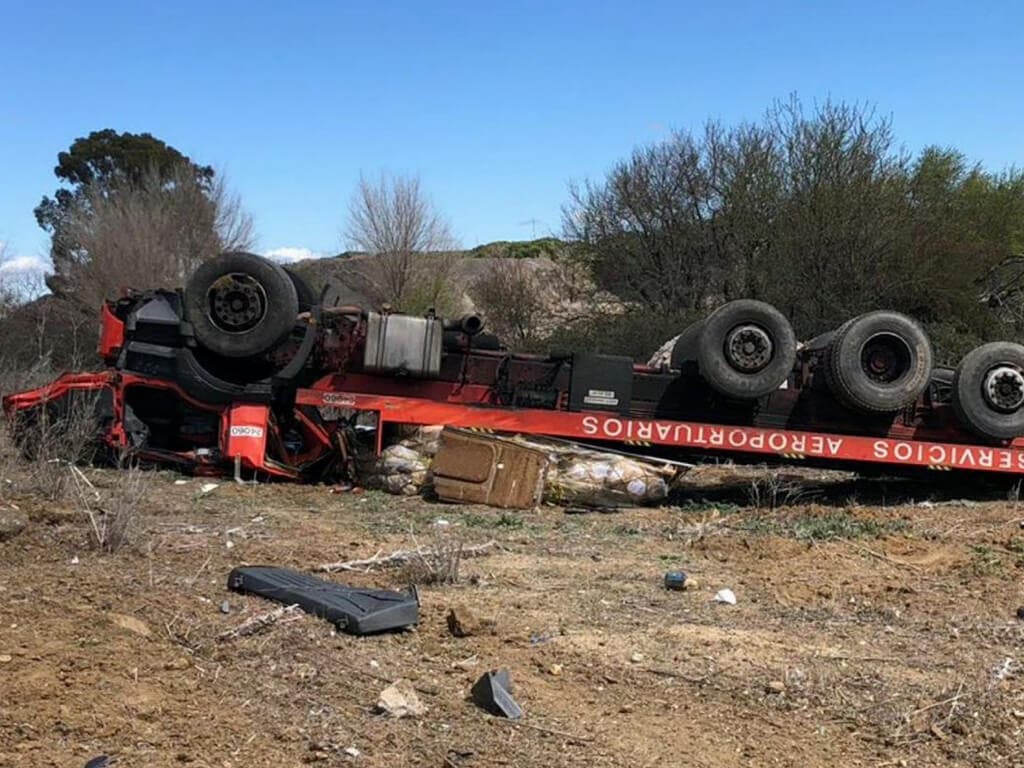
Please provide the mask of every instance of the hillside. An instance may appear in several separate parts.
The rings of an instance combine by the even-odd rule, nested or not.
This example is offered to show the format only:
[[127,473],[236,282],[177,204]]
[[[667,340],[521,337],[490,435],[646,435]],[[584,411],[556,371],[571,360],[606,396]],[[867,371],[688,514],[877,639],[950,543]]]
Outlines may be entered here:
[[[509,260],[516,260],[532,269],[543,269],[553,267],[553,261],[566,246],[562,241],[551,237],[525,241],[498,241],[451,253],[454,260],[451,279],[455,289],[456,302],[461,311],[471,311],[475,306],[472,296],[474,284],[492,270]],[[346,251],[331,257],[303,260],[288,266],[303,277],[319,292],[329,284],[332,288],[328,295],[328,303],[351,303],[370,306],[374,303],[366,287],[365,271],[371,257],[364,252]]]

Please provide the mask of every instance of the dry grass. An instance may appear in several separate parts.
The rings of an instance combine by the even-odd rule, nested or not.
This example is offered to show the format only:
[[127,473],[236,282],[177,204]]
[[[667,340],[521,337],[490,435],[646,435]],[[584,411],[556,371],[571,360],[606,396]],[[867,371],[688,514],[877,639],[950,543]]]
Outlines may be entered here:
[[751,506],[757,509],[765,509],[773,511],[782,506],[790,506],[798,503],[803,500],[806,493],[806,487],[804,483],[794,480],[784,472],[770,467],[765,467],[762,473],[751,481],[749,499]]
[[140,510],[147,492],[147,476],[138,465],[122,462],[118,471],[110,475],[111,483],[103,488],[97,488],[76,465],[69,465],[68,471],[78,496],[78,506],[89,523],[90,531],[90,543],[94,548],[107,553],[113,553],[136,541],[140,528]]
[[[518,514],[524,524],[510,527],[495,509],[431,505],[415,498],[375,506],[355,494],[329,494],[320,486],[223,484],[215,493],[197,497],[197,481],[149,472],[145,477],[160,504],[139,503],[144,528],[159,532],[148,547],[123,546],[112,568],[109,555],[81,550],[91,524],[76,511],[56,525],[31,525],[2,550],[12,586],[0,602],[10,715],[0,721],[0,765],[83,764],[85,748],[115,754],[121,762],[163,767],[230,754],[232,765],[348,764],[347,748],[358,748],[360,766],[515,764],[526,767],[725,765],[1015,765],[1024,733],[1019,575],[1008,539],[1019,534],[1019,513],[1004,501],[949,508],[780,508],[775,521],[763,511],[654,508],[607,515],[566,515],[554,507]],[[313,615],[287,615],[271,627],[224,642],[220,636],[282,606],[226,591],[226,575],[240,563],[272,563],[305,570],[332,558],[344,560],[337,579],[356,586],[401,588],[411,580],[437,584],[422,590],[418,630],[366,638],[350,638]],[[465,699],[466,690],[488,668],[510,668],[526,717],[517,725],[492,720]],[[381,688],[401,676],[417,685],[431,711],[419,720],[390,721],[371,714]],[[496,620],[492,630],[453,638],[445,617],[453,605]],[[973,568],[973,547],[984,544],[1002,559],[1003,567],[979,575]],[[665,591],[661,577],[667,568],[683,569],[697,580],[691,591]],[[153,632],[147,638],[103,621],[105,610],[137,618]],[[83,470],[100,495],[116,492],[115,470]],[[716,605],[712,596],[723,586],[736,591],[737,606]],[[20,724],[60,721],[69,731],[29,730]],[[494,537],[488,557],[471,557],[479,537]],[[921,531],[937,521],[956,530],[937,538]],[[914,524],[889,536],[906,515]]]
[[[47,506],[70,507],[68,514],[88,521],[88,545],[100,551],[112,553],[135,541],[140,530],[140,507],[146,494],[147,476],[139,467],[124,460],[117,463],[119,471],[110,473],[102,487],[96,486],[82,469],[98,458],[103,448],[97,440],[98,429],[97,416],[98,393],[77,392],[29,412],[17,414],[16,418],[8,422],[0,440],[0,500],[9,500],[19,496],[28,496],[47,501]],[[10,372],[3,382],[8,391],[38,383],[38,379],[53,374],[45,362],[36,369]]]
[[421,547],[417,544],[416,549],[402,569],[403,578],[413,585],[456,584],[460,578],[460,567],[463,557],[464,543],[460,538],[447,531],[436,533],[432,546]]

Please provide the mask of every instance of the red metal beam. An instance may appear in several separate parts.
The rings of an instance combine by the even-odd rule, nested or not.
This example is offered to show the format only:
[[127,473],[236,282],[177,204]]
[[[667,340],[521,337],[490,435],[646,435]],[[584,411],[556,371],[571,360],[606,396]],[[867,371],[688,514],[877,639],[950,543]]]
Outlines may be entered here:
[[1016,474],[1024,472],[1024,446],[1021,441],[1001,447],[835,434],[829,433],[653,419],[629,418],[606,412],[573,412],[492,407],[433,401],[417,398],[307,389],[300,389],[295,397],[298,405],[343,407],[379,413],[381,423],[430,424],[610,442],[673,446],[700,450],[769,455],[792,459],[804,458],[923,467],[935,469],[963,469]]

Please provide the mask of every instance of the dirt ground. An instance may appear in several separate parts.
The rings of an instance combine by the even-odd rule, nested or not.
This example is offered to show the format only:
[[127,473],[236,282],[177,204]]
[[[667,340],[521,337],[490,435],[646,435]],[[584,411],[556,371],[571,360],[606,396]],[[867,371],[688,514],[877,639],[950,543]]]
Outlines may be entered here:
[[[98,754],[112,755],[120,766],[439,766],[839,766],[1024,765],[1024,623],[1015,613],[1024,603],[1024,506],[1006,500],[962,501],[979,495],[968,486],[894,485],[811,472],[749,493],[758,470],[706,467],[692,471],[677,505],[607,514],[570,514],[551,506],[523,513],[371,494],[331,493],[327,487],[223,484],[203,495],[200,479],[148,472],[134,543],[110,555],[89,547],[90,525],[76,506],[6,489],[0,512],[28,523],[0,544],[0,766],[80,766]],[[414,630],[361,639],[338,633],[326,622],[304,614],[234,641],[217,637],[275,605],[226,590],[227,574],[238,564],[273,564],[301,569],[441,541],[474,545],[494,539],[499,546],[488,556],[462,560],[458,584],[421,587],[421,623]],[[525,717],[515,723],[488,715],[466,699],[470,687],[485,669],[508,668]],[[428,711],[420,717],[393,719],[374,713],[379,691],[400,677],[412,681]],[[452,637],[445,614],[456,605],[494,624],[469,638]],[[329,576],[353,584],[401,588],[409,576],[398,569]],[[699,582],[686,592],[664,590],[663,573],[682,568]],[[115,470],[85,470],[97,488],[117,482]],[[712,602],[724,586],[736,592],[736,606]]]

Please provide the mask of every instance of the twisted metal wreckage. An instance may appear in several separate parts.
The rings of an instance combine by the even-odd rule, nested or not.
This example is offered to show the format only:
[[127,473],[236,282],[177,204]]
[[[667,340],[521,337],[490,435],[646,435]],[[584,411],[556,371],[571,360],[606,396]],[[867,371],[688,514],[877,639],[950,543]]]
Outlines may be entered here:
[[[83,392],[97,398],[103,443],[112,455],[123,454],[201,474],[252,473],[257,477],[309,481],[352,475],[358,442],[368,434],[378,453],[390,425],[444,425],[610,445],[642,445],[646,454],[677,458],[695,453],[904,472],[922,468],[1016,474],[1024,470],[1024,346],[1005,342],[988,343],[970,352],[955,370],[933,366],[930,342],[918,323],[894,311],[869,312],[801,345],[785,317],[768,304],[750,300],[731,301],[689,327],[648,366],[620,356],[583,353],[532,355],[508,351],[473,314],[454,321],[371,311],[355,306],[328,306],[299,276],[259,256],[228,252],[198,267],[184,289],[134,292],[102,306],[99,351],[105,371],[65,374],[46,386],[5,396],[2,407],[23,441],[42,417],[56,423]],[[357,424],[375,423],[375,430],[356,429]]]

